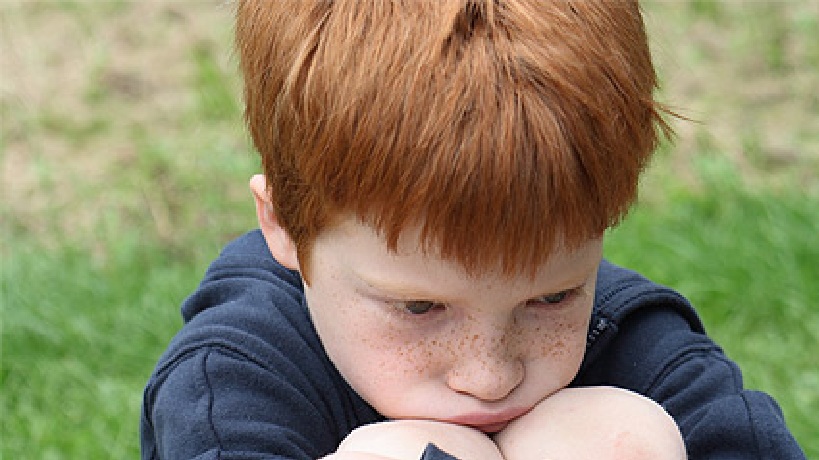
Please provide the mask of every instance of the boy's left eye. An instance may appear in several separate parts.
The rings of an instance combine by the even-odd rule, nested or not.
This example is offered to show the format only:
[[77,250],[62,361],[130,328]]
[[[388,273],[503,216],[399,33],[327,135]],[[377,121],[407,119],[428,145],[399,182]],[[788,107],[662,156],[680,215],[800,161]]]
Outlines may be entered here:
[[559,304],[563,302],[570,297],[574,290],[566,290],[555,293],[550,294],[535,298],[529,301],[530,304],[545,304],[554,305]]

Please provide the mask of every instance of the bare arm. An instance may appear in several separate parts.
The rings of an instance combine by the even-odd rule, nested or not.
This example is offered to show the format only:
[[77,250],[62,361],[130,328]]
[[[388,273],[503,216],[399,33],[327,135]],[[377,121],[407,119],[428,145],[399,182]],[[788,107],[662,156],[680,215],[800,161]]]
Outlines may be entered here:
[[661,407],[647,398],[622,389],[606,387],[564,389],[544,400],[524,416],[514,421],[503,431],[491,438],[472,428],[440,422],[421,420],[401,420],[365,425],[353,431],[341,444],[336,452],[323,460],[419,460],[428,444],[432,443],[455,458],[466,460],[686,460],[685,448],[677,426]]
[[588,387],[561,390],[543,401],[527,414],[516,420],[494,438],[506,460],[543,460],[548,458],[556,460],[683,460],[687,458],[683,441],[675,422],[658,404],[638,394],[612,387]]
[[341,444],[335,454],[324,458],[335,460],[419,460],[428,444],[432,443],[449,454],[460,459],[477,460],[503,460],[494,442],[484,434],[472,428],[441,422],[421,420],[398,420],[362,426],[352,432]]

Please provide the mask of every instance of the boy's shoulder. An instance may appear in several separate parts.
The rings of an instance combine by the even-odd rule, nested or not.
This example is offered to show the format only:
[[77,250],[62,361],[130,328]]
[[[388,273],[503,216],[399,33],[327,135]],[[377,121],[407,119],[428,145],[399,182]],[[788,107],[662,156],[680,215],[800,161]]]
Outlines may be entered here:
[[692,356],[689,352],[694,349],[708,350],[716,355],[721,355],[721,350],[707,335],[703,325],[694,307],[683,295],[671,288],[655,282],[637,272],[603,260],[599,266],[594,305],[588,330],[586,354],[575,383],[615,384],[645,394],[656,384],[670,364],[671,359],[687,360]]
[[205,310],[228,299],[236,301],[261,296],[268,300],[274,300],[276,304],[300,304],[303,300],[303,290],[300,277],[297,272],[287,269],[276,261],[270,253],[261,231],[257,229],[243,234],[226,245],[216,259],[211,263],[197,289],[185,301],[182,306],[182,314],[186,323]]
[[240,236],[226,245],[216,259],[211,263],[198,286],[182,303],[181,310],[184,325],[174,337],[160,360],[159,371],[166,365],[176,362],[188,355],[212,348],[233,351],[258,362],[272,362],[283,348],[289,353],[303,354],[304,350],[322,350],[319,341],[312,327],[304,302],[302,285],[298,274],[280,265],[271,255],[260,231],[256,230]]

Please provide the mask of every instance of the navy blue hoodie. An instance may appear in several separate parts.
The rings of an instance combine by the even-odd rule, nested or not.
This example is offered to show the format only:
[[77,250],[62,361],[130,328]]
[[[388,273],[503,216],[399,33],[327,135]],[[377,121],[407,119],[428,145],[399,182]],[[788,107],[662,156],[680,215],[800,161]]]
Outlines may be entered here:
[[[255,230],[230,243],[209,269],[200,286],[181,306],[185,324],[161,358],[145,389],[141,422],[142,459],[316,459],[333,452],[346,435],[361,425],[383,420],[344,380],[327,357],[310,320],[299,275],[279,265],[271,255],[260,232]],[[660,403],[677,420],[691,460],[766,459],[793,460],[806,458],[787,428],[780,409],[769,395],[744,389],[740,371],[706,335],[694,310],[682,296],[641,276],[603,261],[600,266],[585,358],[572,386],[607,385],[633,390]],[[452,457],[430,445],[422,458],[430,460]]]

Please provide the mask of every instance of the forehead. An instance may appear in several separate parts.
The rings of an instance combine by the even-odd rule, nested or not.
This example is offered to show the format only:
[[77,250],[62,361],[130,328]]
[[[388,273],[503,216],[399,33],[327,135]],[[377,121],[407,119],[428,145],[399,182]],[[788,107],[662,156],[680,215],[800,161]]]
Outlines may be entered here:
[[454,291],[474,289],[476,285],[487,287],[499,284],[507,288],[517,284],[523,288],[531,285],[570,289],[570,284],[583,282],[595,270],[602,256],[602,238],[591,239],[574,250],[556,249],[538,269],[526,274],[507,274],[500,265],[477,271],[468,271],[455,261],[442,258],[435,248],[424,247],[420,237],[421,229],[417,226],[411,226],[402,232],[395,250],[390,249],[384,237],[369,225],[355,218],[343,218],[317,238],[313,247],[313,260],[320,264],[322,260],[329,262],[356,281],[379,287],[388,287],[392,291],[417,288],[447,284],[447,288]]

